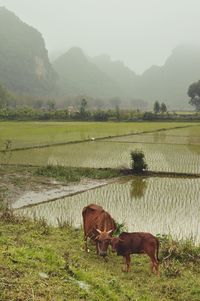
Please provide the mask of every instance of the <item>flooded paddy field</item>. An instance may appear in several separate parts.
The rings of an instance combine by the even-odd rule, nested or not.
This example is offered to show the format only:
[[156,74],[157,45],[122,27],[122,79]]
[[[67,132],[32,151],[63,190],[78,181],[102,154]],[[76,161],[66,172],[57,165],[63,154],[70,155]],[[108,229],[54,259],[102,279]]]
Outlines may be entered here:
[[75,227],[80,227],[82,224],[82,217],[81,213],[84,206],[91,203],[96,203],[101,205],[110,212],[117,222],[121,223],[125,223],[125,226],[128,231],[146,231],[155,234],[171,234],[174,238],[183,239],[193,239],[195,243],[200,243],[200,221],[199,217],[200,207],[200,197],[199,193],[200,179],[174,178],[160,178],[158,177],[152,178],[132,177],[127,180],[119,181],[100,188],[88,191],[69,197],[55,201],[41,204],[17,210],[17,214],[24,215],[33,218],[46,220],[48,224],[57,226],[58,224],[69,223]]
[[0,149],[5,149],[7,143],[9,140],[9,148],[23,148],[44,145],[50,145],[54,144],[80,140],[82,141],[90,139],[93,137],[95,138],[113,136],[134,133],[140,133],[144,131],[155,131],[155,130],[189,126],[194,125],[193,123],[171,122],[22,122],[0,122]]
[[200,144],[200,126],[198,125],[199,126],[195,126],[178,129],[171,129],[164,131],[158,131],[151,133],[146,133],[121,137],[117,137],[109,139],[106,139],[106,141],[112,141],[125,143],[126,142],[131,143],[135,143],[139,142],[143,143],[162,144],[173,144],[188,145],[192,144],[196,145]]
[[[200,178],[161,178],[157,177],[149,178],[133,177],[128,180],[124,180],[75,195],[30,207],[25,205],[23,209],[17,209],[18,213],[32,218],[45,219],[48,223],[56,226],[60,223],[69,223],[76,227],[80,227],[82,223],[81,208],[90,203],[98,203],[108,210],[119,223],[124,222],[128,231],[147,231],[156,234],[171,234],[176,238],[191,238],[196,242],[200,242],[200,221],[199,217],[200,207],[200,196],[199,192]],[[143,150],[149,170],[157,172],[167,172],[184,173],[189,175],[200,174],[200,124],[177,129],[170,129],[153,132],[153,130],[175,125],[171,123],[141,123],[127,124],[119,123],[119,125],[106,123],[107,129],[101,122],[93,128],[90,122],[90,135],[83,123],[79,123],[85,130],[76,129],[79,136],[69,132],[68,141],[81,138],[83,140],[94,134],[93,129],[99,129],[98,137],[105,137],[124,134],[123,136],[65,145],[28,149],[16,151],[0,152],[0,163],[10,164],[42,166],[51,165],[59,165],[77,167],[88,167],[101,168],[105,167],[118,168],[129,168],[131,163],[130,152],[136,149]],[[63,131],[59,132],[59,127],[68,126],[61,123],[54,133],[49,141],[63,141]],[[36,143],[36,136],[32,139],[31,143]],[[47,132],[44,128],[44,138]],[[42,143],[48,140],[41,140]]]
[[142,143],[117,141],[95,141],[93,142],[87,142],[62,146],[47,147],[40,149],[35,149],[9,152],[0,154],[0,163],[18,164],[33,165],[59,165],[77,167],[87,167],[102,168],[106,167],[117,168],[130,167],[131,160],[130,157],[130,152],[136,149],[143,150],[149,170],[156,171],[172,172],[197,174],[200,173],[200,144],[175,144],[155,143]]

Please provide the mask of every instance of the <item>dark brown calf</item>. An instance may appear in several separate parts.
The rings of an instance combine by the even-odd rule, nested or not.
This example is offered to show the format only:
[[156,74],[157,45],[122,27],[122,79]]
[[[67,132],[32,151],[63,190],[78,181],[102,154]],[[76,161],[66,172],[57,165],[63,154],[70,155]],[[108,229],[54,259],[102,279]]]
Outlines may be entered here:
[[152,264],[151,270],[158,275],[159,275],[158,257],[159,247],[159,242],[157,238],[151,234],[150,233],[138,232],[129,233],[127,232],[122,232],[118,238],[112,238],[111,242],[112,250],[117,252],[118,257],[119,256],[123,256],[126,264],[125,269],[128,272],[130,269],[130,262],[131,264],[130,254],[140,254],[144,253],[148,255],[150,257]]

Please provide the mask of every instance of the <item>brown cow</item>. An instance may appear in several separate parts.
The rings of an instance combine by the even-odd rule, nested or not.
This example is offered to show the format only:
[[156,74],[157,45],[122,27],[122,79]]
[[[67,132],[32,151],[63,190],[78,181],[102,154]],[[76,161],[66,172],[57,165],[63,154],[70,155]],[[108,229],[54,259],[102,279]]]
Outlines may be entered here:
[[112,250],[117,252],[118,257],[119,256],[123,256],[124,257],[125,267],[125,271],[129,272],[130,268],[130,262],[131,264],[130,254],[140,254],[145,253],[150,257],[152,264],[151,270],[157,274],[159,276],[158,263],[159,241],[156,237],[149,233],[139,232],[127,233],[129,232],[124,232],[119,235],[119,236],[120,237],[112,238],[111,242]]
[[83,218],[84,235],[85,245],[85,250],[88,251],[87,243],[87,239],[88,237],[94,241],[96,245],[97,254],[104,257],[107,256],[107,250],[111,240],[112,235],[116,228],[116,225],[114,220],[110,215],[109,213],[104,210],[101,206],[95,204],[91,204],[83,208],[82,214]]

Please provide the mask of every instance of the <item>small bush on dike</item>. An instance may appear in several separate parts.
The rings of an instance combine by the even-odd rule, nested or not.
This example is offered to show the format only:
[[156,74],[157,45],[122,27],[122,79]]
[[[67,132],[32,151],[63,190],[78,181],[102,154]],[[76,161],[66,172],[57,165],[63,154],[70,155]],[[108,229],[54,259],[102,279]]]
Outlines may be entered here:
[[133,172],[139,174],[143,173],[144,171],[148,169],[148,166],[146,162],[145,163],[145,158],[144,153],[140,150],[136,150],[131,152],[132,168]]

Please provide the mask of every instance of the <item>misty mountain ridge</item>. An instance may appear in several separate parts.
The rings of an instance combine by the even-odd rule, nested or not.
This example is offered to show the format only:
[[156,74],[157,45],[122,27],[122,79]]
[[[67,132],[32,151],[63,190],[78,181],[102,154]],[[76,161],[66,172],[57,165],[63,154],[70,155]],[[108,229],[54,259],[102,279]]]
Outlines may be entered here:
[[44,40],[40,32],[32,27],[23,22],[13,13],[9,11],[4,7],[0,7],[0,82],[4,84],[9,89],[18,93],[34,95],[46,95],[50,93],[55,85],[56,75],[48,59],[48,53],[46,49]]
[[[199,80],[200,76],[200,46],[195,45],[180,45],[174,49],[169,57],[163,66],[152,66],[142,74],[139,89],[140,94],[142,98],[152,101],[156,99],[160,100],[161,99],[172,106],[176,104],[180,106],[187,105],[188,100],[187,93],[188,88],[191,83]],[[145,87],[145,90],[142,88]]]
[[188,86],[192,83],[200,79],[200,46],[188,45],[181,45],[175,48],[162,66],[152,66],[141,75],[138,75],[128,67],[122,61],[114,61],[107,55],[101,55],[94,57],[89,57],[78,47],[73,47],[60,56],[51,64],[49,60],[43,37],[37,30],[21,21],[15,14],[0,6],[0,82],[12,91],[22,94],[44,96],[49,96],[56,95],[60,97],[84,95],[99,98],[104,98],[121,97],[121,107],[126,100],[142,100],[151,104],[156,100],[166,103],[171,108],[182,108],[189,107],[187,94]]
[[83,94],[95,97],[111,97],[115,95],[122,95],[120,88],[116,82],[107,74],[101,70],[90,60],[87,57],[81,49],[77,47],[73,47],[53,62],[53,66],[55,70],[59,76],[59,87],[61,91],[61,94],[64,93],[71,95]]
[[[68,73],[68,77],[65,77],[63,84],[68,82],[71,70],[73,70],[73,88],[70,92],[76,93],[78,87],[80,92],[87,94],[89,90],[91,96],[102,97],[118,96],[124,98],[141,99],[151,103],[156,100],[167,103],[171,108],[180,107],[189,107],[187,93],[188,87],[192,82],[197,81],[200,77],[200,46],[186,45],[180,45],[175,48],[167,59],[163,66],[152,66],[141,75],[138,75],[120,61],[114,61],[107,55],[102,55],[91,58],[85,55],[83,51],[77,47],[72,48],[54,62],[53,65],[60,78],[64,78],[62,72]],[[90,80],[90,69],[91,63],[93,64],[93,71],[99,72],[107,78],[107,85],[109,80],[113,82],[109,89],[105,87],[102,95],[102,86],[98,91],[96,90],[87,89],[87,80]],[[80,88],[79,82],[83,81],[85,77],[85,82],[84,90]],[[94,81],[89,83],[93,85],[96,79],[95,72],[92,75]],[[117,89],[113,90],[111,89],[117,85]],[[59,69],[57,65],[59,61],[60,67]],[[84,61],[84,68],[81,62]],[[74,69],[74,63],[76,67]]]

